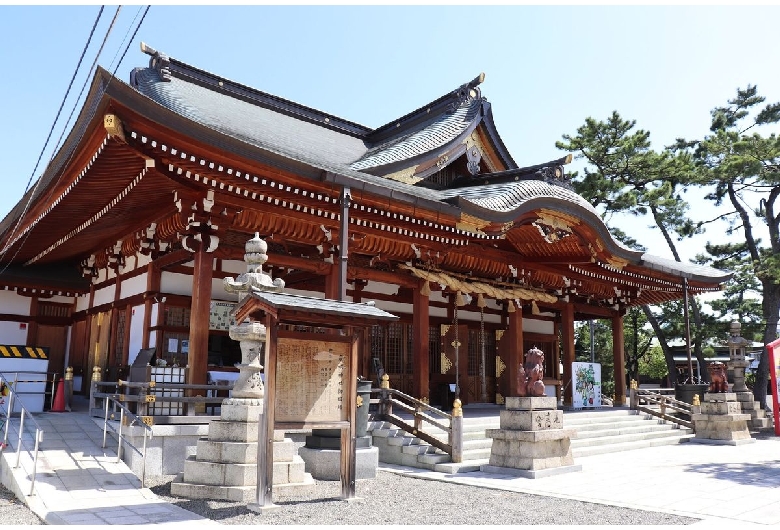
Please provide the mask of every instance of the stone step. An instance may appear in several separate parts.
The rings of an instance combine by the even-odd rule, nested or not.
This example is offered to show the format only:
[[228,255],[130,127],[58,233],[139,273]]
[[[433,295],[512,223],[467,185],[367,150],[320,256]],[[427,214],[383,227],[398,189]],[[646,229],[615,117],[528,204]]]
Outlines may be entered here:
[[601,445],[578,447],[572,446],[572,454],[575,459],[581,457],[617,452],[626,451],[665,445],[672,445],[687,442],[695,435],[692,434],[683,434],[685,435],[669,436],[659,438],[639,440],[638,441],[617,443],[606,445]]
[[656,432],[663,432],[677,428],[676,424],[666,423],[655,423],[645,419],[643,422],[635,424],[628,424],[613,426],[609,428],[595,429],[576,429],[577,434],[575,439],[580,440],[602,437],[612,437],[616,436]]
[[692,431],[688,429],[675,429],[677,430],[667,429],[669,430],[652,431],[639,433],[608,436],[585,438],[573,438],[571,441],[572,448],[590,447],[602,445],[615,446],[624,443],[670,437],[677,437],[687,434],[692,434]]
[[435,471],[449,474],[475,472],[480,471],[480,466],[489,464],[489,456],[485,458],[464,460],[460,463],[447,462],[434,465],[433,471]]
[[[251,486],[257,484],[257,464],[249,464],[229,463],[197,460],[195,456],[190,456],[184,461],[183,483],[213,486]],[[305,463],[297,454],[291,462],[273,462],[273,476],[274,484],[300,483],[304,481],[305,475]]]
[[[182,480],[184,475],[180,474],[171,484],[171,491],[173,495],[194,499],[202,499],[221,500],[248,504],[257,501],[257,485],[241,486],[226,486],[186,483]],[[279,490],[294,489],[298,493],[305,495],[313,495],[315,488],[315,481],[309,473],[305,473],[303,481],[299,483],[292,483],[278,484],[274,481],[273,490]]]

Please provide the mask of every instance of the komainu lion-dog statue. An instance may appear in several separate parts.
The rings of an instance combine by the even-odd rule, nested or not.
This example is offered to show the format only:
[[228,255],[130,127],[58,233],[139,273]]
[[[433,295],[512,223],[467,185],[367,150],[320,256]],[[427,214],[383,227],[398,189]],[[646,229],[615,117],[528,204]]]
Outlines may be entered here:
[[543,382],[544,362],[544,352],[534,347],[525,354],[525,361],[523,366],[518,371],[518,388],[520,397],[538,397],[545,396],[545,386]]

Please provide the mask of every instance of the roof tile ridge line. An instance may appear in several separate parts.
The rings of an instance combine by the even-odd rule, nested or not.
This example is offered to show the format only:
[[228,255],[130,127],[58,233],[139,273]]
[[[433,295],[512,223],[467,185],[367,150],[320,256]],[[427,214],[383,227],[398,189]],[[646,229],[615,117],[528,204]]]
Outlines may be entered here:
[[[343,124],[343,128],[362,135],[370,133],[372,128],[340,117],[260,90],[201,69],[152,49],[147,46],[142,50],[152,56],[149,67],[159,72],[161,65],[154,66],[153,62],[155,58],[164,57],[167,73],[183,79],[198,80],[202,86],[218,88],[227,91],[231,88],[246,98],[256,103],[264,103],[269,107],[292,114],[302,115],[319,124],[334,127],[333,121]],[[293,112],[296,110],[303,112],[297,113]]]
[[[373,130],[367,139],[372,142],[376,142],[392,135],[391,133],[400,132],[417,123],[429,118],[432,113],[451,109],[454,103],[456,109],[473,101],[487,102],[481,95],[481,90],[476,87],[484,81],[485,76],[482,72],[479,76],[438,98],[420,107]],[[469,91],[473,89],[476,94],[469,96]]]

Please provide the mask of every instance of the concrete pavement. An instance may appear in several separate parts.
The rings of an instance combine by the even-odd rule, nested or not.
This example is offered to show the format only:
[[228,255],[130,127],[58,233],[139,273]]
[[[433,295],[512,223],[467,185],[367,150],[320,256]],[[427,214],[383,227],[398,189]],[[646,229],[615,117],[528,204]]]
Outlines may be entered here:
[[[754,443],[737,446],[708,445],[688,443],[578,458],[582,471],[533,480],[506,475],[479,472],[448,474],[398,466],[380,464],[381,469],[425,479],[459,483],[488,488],[564,498],[623,507],[671,513],[705,519],[702,524],[712,524],[712,520],[737,522],[741,525],[780,525],[780,438],[762,434]],[[29,496],[31,459],[23,450],[20,468],[16,469],[15,430],[19,419],[12,420],[10,446],[0,454],[3,484],[25,500],[33,511],[49,524],[115,524],[214,525],[218,524],[163,501],[147,488],[141,487],[140,481],[123,462],[117,462],[115,443],[109,437],[109,447],[102,448],[102,428],[78,405],[72,412],[37,414],[35,418],[45,433],[39,457],[35,496]]]

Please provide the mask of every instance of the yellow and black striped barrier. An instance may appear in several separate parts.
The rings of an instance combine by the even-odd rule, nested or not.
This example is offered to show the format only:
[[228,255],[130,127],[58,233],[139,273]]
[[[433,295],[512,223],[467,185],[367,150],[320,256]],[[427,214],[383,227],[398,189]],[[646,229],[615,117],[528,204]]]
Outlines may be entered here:
[[28,359],[35,359],[48,360],[48,348],[18,345],[0,345],[0,359],[5,358]]

